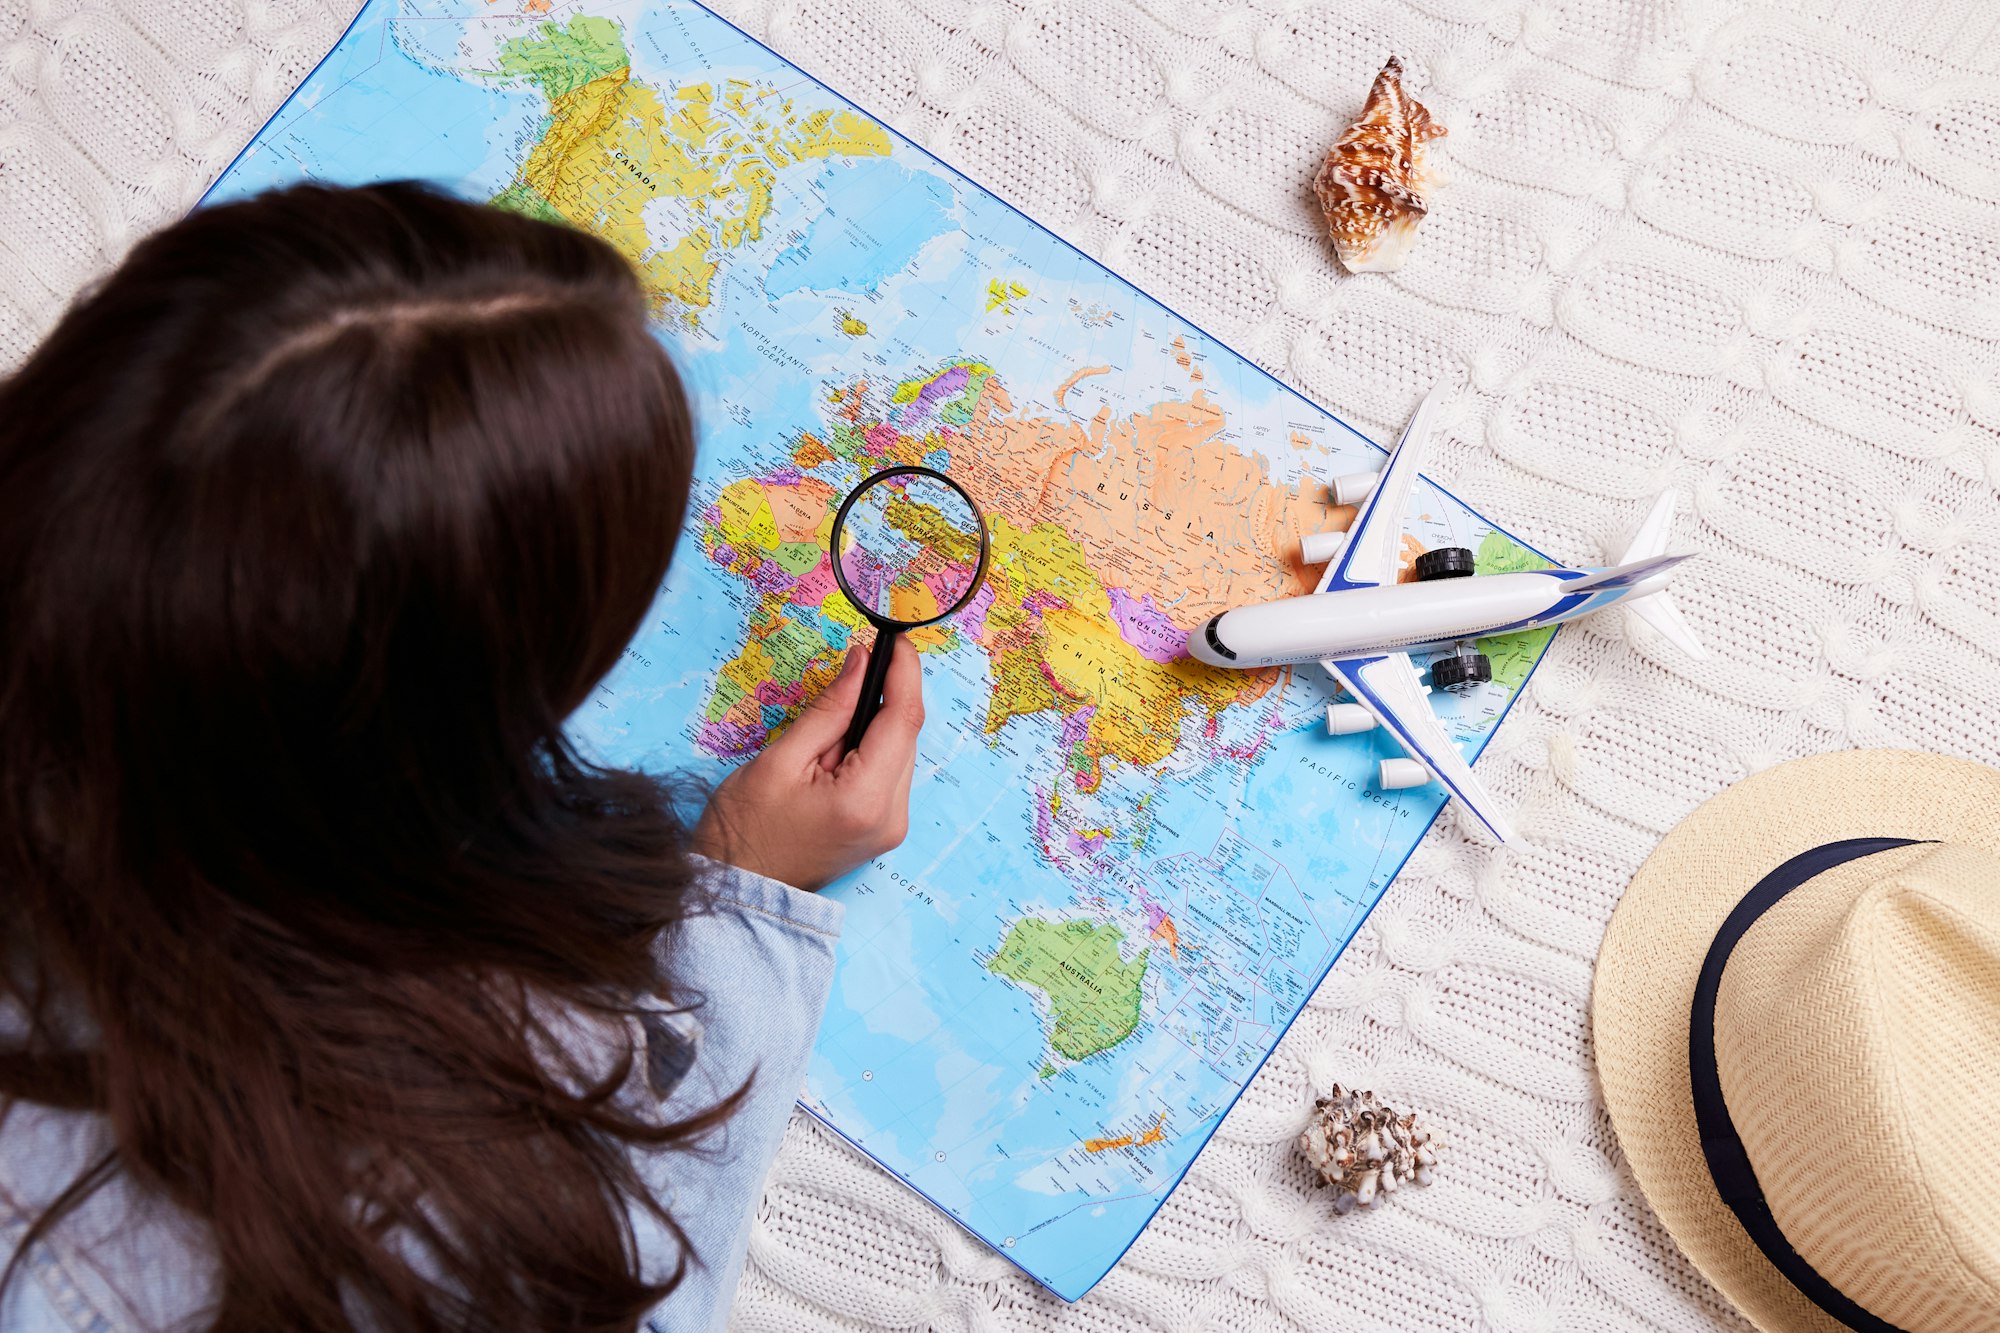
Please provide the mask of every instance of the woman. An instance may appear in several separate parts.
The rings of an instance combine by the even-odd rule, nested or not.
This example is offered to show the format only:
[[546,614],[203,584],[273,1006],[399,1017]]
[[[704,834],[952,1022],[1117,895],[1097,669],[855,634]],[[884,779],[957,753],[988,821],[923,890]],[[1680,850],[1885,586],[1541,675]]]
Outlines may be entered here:
[[656,778],[597,768],[570,749],[561,727],[618,659],[665,573],[687,503],[694,449],[688,409],[627,264],[594,238],[403,185],[347,191],[307,187],[202,211],[150,239],[76,307],[0,391],[0,1199],[11,1255],[0,1328],[438,1329],[702,1330],[725,1318],[754,1201],[786,1120],[826,996],[840,906],[804,893],[902,840],[922,702],[914,655],[898,657],[883,712],[853,755],[839,755],[860,672],[846,672],[759,758],[726,780],[692,829]]

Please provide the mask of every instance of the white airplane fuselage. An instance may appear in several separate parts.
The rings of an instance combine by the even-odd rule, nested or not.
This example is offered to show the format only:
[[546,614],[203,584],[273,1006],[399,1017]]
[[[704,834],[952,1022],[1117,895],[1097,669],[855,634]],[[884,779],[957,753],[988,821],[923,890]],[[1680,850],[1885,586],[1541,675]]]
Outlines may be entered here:
[[1213,619],[1189,637],[1189,651],[1195,658],[1213,666],[1243,669],[1347,658],[1378,652],[1413,652],[1495,633],[1524,631],[1558,624],[1601,609],[1615,601],[1646,596],[1665,583],[1666,571],[1631,586],[1571,591],[1584,571],[1507,573],[1325,591],[1231,610]]
[[[1671,570],[1685,558],[1664,552],[1672,531],[1674,491],[1659,495],[1615,566],[1599,569],[1556,568],[1486,575],[1466,572],[1477,561],[1472,549],[1455,546],[1430,549],[1408,566],[1402,559],[1410,540],[1404,529],[1426,444],[1449,386],[1440,383],[1425,394],[1378,474],[1338,476],[1328,486],[1334,504],[1359,506],[1347,530],[1304,533],[1297,550],[1302,564],[1325,566],[1311,594],[1228,610],[1193,628],[1187,642],[1189,656],[1214,668],[1253,669],[1317,662],[1348,699],[1327,703],[1326,730],[1334,738],[1384,730],[1401,757],[1378,757],[1375,784],[1386,791],[1439,783],[1496,839],[1505,843],[1517,835],[1432,706],[1431,692],[1499,688],[1485,655],[1468,646],[1431,660],[1426,685],[1411,653],[1551,626],[1621,603],[1694,660],[1707,655],[1664,587]],[[1429,578],[1399,582],[1410,567]]]

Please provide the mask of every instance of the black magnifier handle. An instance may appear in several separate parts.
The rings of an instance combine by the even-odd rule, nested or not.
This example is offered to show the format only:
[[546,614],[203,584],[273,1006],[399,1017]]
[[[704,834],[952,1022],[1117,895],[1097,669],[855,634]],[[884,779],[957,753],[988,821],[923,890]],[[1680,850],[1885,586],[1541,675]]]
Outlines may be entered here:
[[876,637],[863,678],[860,697],[843,743],[842,756],[853,752],[859,745],[870,724],[880,710],[886,680],[893,657],[895,644],[902,632],[899,627],[878,623]]

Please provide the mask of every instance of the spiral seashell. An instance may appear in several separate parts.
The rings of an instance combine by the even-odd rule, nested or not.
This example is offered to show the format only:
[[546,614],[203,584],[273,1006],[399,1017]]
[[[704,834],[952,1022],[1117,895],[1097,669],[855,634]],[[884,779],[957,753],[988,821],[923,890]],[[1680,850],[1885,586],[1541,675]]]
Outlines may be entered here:
[[1391,271],[1401,266],[1427,208],[1432,181],[1425,164],[1428,141],[1448,133],[1402,86],[1402,62],[1392,55],[1374,82],[1361,115],[1329,151],[1313,183],[1339,260],[1350,272]]
[[1402,1184],[1430,1185],[1436,1160],[1430,1134],[1417,1126],[1414,1114],[1400,1115],[1382,1104],[1371,1091],[1352,1091],[1335,1084],[1329,1094],[1316,1100],[1313,1115],[1298,1137],[1298,1147],[1320,1178],[1319,1185],[1335,1189],[1333,1208],[1342,1216],[1358,1208],[1377,1207]]

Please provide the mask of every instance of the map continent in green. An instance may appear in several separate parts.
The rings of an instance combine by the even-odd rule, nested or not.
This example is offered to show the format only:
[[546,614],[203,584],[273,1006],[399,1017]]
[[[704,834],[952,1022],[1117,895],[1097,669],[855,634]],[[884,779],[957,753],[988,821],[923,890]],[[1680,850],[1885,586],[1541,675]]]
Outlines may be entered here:
[[[1488,637],[1477,640],[1478,649],[1489,658],[1493,673],[1493,682],[1510,693],[1523,685],[1555,632],[1551,627],[1514,634]],[[1552,562],[1514,541],[1501,532],[1495,531],[1487,534],[1475,553],[1475,573],[1481,575],[1536,571],[1552,567]]]
[[552,22],[543,24],[536,39],[514,39],[504,46],[500,55],[501,76],[526,79],[538,85],[551,102],[603,76],[628,68],[629,59],[620,27],[608,18],[576,16],[564,30]]
[[1079,1061],[1115,1046],[1133,1032],[1139,1021],[1142,982],[1151,950],[1128,963],[1119,954],[1124,935],[1117,926],[1081,920],[1054,922],[1031,917],[1016,922],[987,968],[1019,984],[1035,987],[1046,996],[1050,1009],[1049,1046],[1066,1060]]

